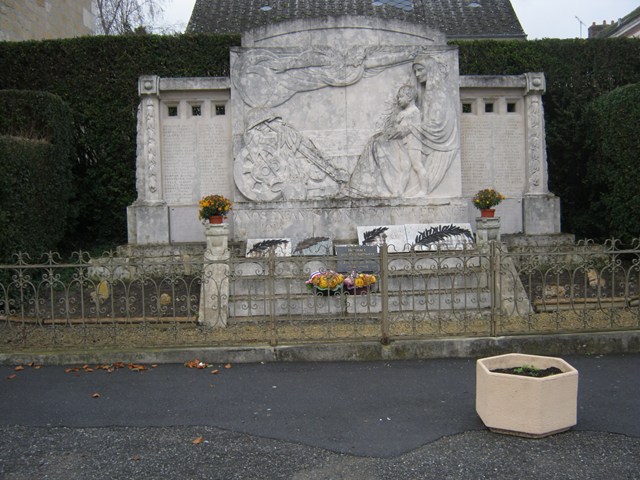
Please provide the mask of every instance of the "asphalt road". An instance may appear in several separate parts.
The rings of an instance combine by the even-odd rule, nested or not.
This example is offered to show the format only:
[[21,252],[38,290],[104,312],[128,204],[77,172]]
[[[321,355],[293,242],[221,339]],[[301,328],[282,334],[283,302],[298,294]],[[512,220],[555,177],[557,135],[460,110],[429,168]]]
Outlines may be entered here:
[[578,425],[570,432],[536,441],[488,433],[475,413],[475,360],[455,359],[396,362],[290,363],[217,365],[193,370],[182,365],[162,365],[139,372],[124,368],[113,371],[66,371],[71,367],[0,367],[0,478],[85,478],[368,478],[580,478],[640,478],[640,355],[601,357],[564,357],[580,371]]

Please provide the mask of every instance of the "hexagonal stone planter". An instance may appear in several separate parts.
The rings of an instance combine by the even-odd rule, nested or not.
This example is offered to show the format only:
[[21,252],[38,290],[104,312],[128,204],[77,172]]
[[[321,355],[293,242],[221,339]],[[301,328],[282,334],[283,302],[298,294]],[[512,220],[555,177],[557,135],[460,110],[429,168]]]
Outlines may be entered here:
[[[560,358],[513,353],[480,359],[476,362],[476,410],[485,425],[494,432],[537,438],[543,437],[568,430],[577,423],[578,370]],[[557,367],[562,373],[541,378],[491,372],[495,369],[517,367],[525,365],[532,366],[538,369]]]

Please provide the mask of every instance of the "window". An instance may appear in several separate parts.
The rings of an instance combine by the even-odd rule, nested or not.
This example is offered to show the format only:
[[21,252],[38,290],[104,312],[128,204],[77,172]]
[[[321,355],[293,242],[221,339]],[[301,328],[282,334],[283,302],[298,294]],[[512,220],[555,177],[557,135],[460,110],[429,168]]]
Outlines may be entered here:
[[201,105],[192,105],[191,108],[192,112],[192,116],[201,116],[202,114],[202,110]]
[[169,117],[177,117],[178,115],[178,107],[177,105],[167,106],[167,113]]
[[516,106],[517,106],[515,102],[507,102],[507,113],[516,113],[517,109]]
[[468,114],[473,113],[473,106],[471,102],[463,102],[462,105],[462,113]]
[[493,113],[494,111],[494,103],[492,102],[485,102],[485,113]]
[[375,0],[371,3],[374,7],[378,6],[387,5],[407,11],[411,11],[414,7],[413,4],[413,0]]
[[215,105],[215,113],[217,116],[220,115],[225,115],[226,113],[225,105]]

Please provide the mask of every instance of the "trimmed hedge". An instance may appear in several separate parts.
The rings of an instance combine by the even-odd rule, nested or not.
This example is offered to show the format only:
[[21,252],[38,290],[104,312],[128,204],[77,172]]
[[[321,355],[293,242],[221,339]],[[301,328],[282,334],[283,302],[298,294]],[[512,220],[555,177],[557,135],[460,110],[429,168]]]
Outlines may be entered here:
[[640,40],[629,38],[570,40],[549,39],[537,41],[517,42],[483,41],[460,44],[460,66],[462,74],[520,74],[524,72],[544,72],[547,80],[547,92],[543,97],[545,113],[547,147],[549,170],[549,188],[562,199],[562,231],[574,233],[579,237],[599,239],[610,237],[608,233],[594,227],[591,219],[596,211],[589,189],[585,187],[587,167],[593,154],[583,127],[588,105],[596,98],[624,85],[640,82]]
[[591,214],[589,218],[592,229],[602,237],[611,236],[622,239],[626,244],[640,235],[640,170],[638,162],[640,154],[640,136],[637,129],[640,124],[640,83],[619,88],[594,100],[586,111],[585,130],[587,137],[586,147],[591,153],[587,166],[586,184]]
[[0,111],[4,113],[0,118],[0,165],[2,173],[0,177],[0,259],[7,259],[18,250],[37,255],[44,251],[55,250],[66,231],[67,219],[70,213],[70,198],[73,192],[71,169],[73,150],[73,132],[70,122],[70,111],[67,105],[57,96],[44,92],[20,91],[0,91]]
[[[135,200],[135,171],[137,80],[140,75],[154,74],[166,77],[229,76],[229,47],[241,44],[239,36],[190,35],[162,36],[143,36],[98,37],[36,42],[0,42],[0,88],[24,88],[45,90],[59,95],[72,105],[79,161],[74,167],[74,179],[77,190],[78,218],[68,236],[70,248],[98,243],[126,243],[126,207]],[[459,43],[461,74],[518,74],[541,71],[547,76],[547,93],[544,98],[549,163],[550,189],[562,198],[563,230],[586,236],[594,236],[591,224],[585,221],[591,209],[588,190],[584,188],[587,164],[591,154],[582,127],[586,106],[597,97],[623,85],[640,82],[640,39],[555,40],[535,41],[476,41]]]
[[0,42],[0,89],[15,88],[39,89],[57,94],[70,104],[73,114],[78,162],[74,164],[73,177],[77,194],[74,205],[78,210],[75,222],[67,232],[65,243],[70,250],[93,245],[126,243],[126,207],[136,199],[135,178],[136,144],[136,113],[139,100],[137,90],[138,77],[147,74],[182,77],[191,76],[229,76],[229,47],[240,43],[238,36],[143,36],[100,36],[58,40],[19,42]]

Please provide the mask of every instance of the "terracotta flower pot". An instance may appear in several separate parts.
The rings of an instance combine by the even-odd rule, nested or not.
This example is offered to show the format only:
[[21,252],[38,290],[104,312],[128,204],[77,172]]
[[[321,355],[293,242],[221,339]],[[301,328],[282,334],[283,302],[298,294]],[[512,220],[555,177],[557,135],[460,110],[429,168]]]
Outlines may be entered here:
[[[565,361],[559,358],[512,353],[478,360],[476,366],[476,410],[485,425],[494,432],[537,438],[543,437],[568,430],[577,423],[578,371]],[[493,369],[518,367],[526,365],[541,369],[557,366],[563,373],[540,378],[492,372]]]
[[481,217],[488,218],[493,218],[495,214],[495,209],[491,208],[487,209],[481,209]]
[[224,217],[222,216],[217,215],[215,216],[210,216],[209,219],[209,223],[212,224],[222,224],[223,222]]

